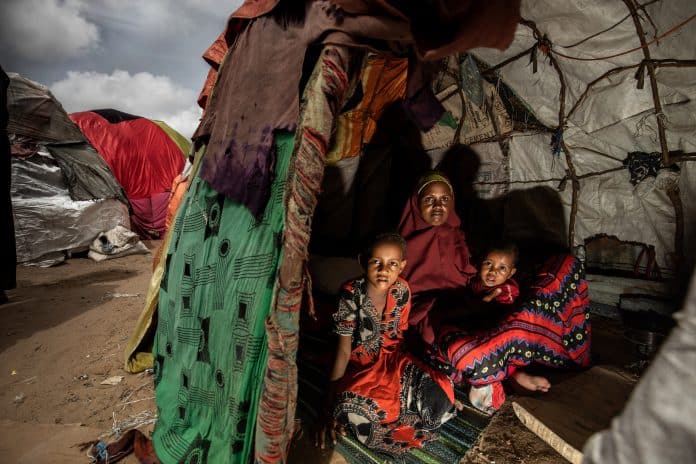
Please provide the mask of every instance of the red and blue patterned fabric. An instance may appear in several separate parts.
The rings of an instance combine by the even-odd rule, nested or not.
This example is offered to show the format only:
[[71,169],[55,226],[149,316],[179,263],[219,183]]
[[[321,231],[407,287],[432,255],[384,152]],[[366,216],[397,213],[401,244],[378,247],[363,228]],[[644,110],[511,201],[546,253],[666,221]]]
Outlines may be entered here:
[[559,255],[547,260],[533,280],[531,290],[527,296],[519,299],[517,309],[506,317],[492,329],[473,331],[460,324],[439,327],[437,343],[440,353],[446,360],[455,378],[466,379],[471,385],[480,386],[503,380],[512,374],[516,368],[534,363],[557,368],[578,366],[585,367],[590,363],[591,330],[588,289],[582,262],[570,255]]
[[493,299],[496,303],[505,304],[513,304],[516,300],[520,293],[518,284],[515,280],[511,278],[499,285],[492,287],[485,286],[481,278],[477,278],[470,282],[469,287],[474,295],[483,298],[488,294],[500,288],[500,293]]

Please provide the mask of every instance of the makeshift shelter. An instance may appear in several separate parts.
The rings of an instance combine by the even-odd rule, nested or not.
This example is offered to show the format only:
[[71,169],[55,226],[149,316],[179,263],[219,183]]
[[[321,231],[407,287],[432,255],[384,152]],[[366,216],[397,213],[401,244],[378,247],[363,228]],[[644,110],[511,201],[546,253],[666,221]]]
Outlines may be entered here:
[[[660,283],[686,269],[694,251],[683,238],[693,229],[695,121],[693,117],[696,93],[693,52],[683,45],[696,38],[693,6],[687,0],[636,5],[632,0],[577,5],[546,1],[524,2],[512,45],[503,52],[475,48],[465,55],[455,53],[481,45],[506,48],[516,2],[490,2],[473,9],[468,1],[451,10],[401,10],[385,2],[334,2],[343,7],[340,23],[331,26],[347,35],[312,35],[316,11],[310,6],[303,23],[287,20],[277,2],[246,2],[231,18],[228,29],[204,55],[213,67],[200,100],[207,108],[197,134],[200,163],[167,242],[168,253],[151,284],[149,300],[126,352],[127,369],[152,342],[161,427],[155,435],[155,447],[164,463],[196,455],[199,462],[220,457],[213,437],[199,435],[195,427],[211,418],[206,409],[227,402],[230,417],[219,418],[232,449],[231,462],[244,462],[254,449],[256,462],[285,461],[295,421],[300,310],[312,288],[332,292],[356,270],[344,264],[369,234],[394,224],[419,174],[436,165],[453,177],[460,213],[474,248],[492,235],[512,237],[523,245],[530,261],[552,250],[573,251],[597,271],[629,274],[631,283],[613,290],[618,295],[647,281]],[[415,44],[421,56],[436,62],[433,67],[387,42],[371,42],[369,32],[351,22],[366,18],[391,18],[396,18],[382,39]],[[241,225],[234,236],[218,236],[222,209]],[[433,29],[441,12],[463,27]],[[226,347],[219,347],[219,323],[228,325]],[[158,293],[157,336],[150,331]],[[607,245],[596,237],[613,238],[626,246]],[[210,242],[194,247],[193,233]],[[248,385],[265,363],[265,376]],[[433,34],[428,44],[421,42],[423,29]],[[201,257],[214,252],[220,256],[210,263]],[[169,279],[181,283],[182,291],[173,288]],[[438,33],[449,34],[444,46]]]
[[128,202],[121,187],[108,167],[46,87],[11,72],[8,96],[9,123],[8,127],[12,157],[12,199],[18,262],[39,262],[49,265],[63,260],[66,252],[85,250],[98,234],[120,225],[129,227]]
[[158,238],[164,234],[166,211],[173,179],[181,172],[190,147],[189,142],[180,134],[163,122],[132,115],[113,109],[101,109],[70,114],[70,117],[95,147],[107,163],[125,190],[132,207],[132,229],[143,237]]

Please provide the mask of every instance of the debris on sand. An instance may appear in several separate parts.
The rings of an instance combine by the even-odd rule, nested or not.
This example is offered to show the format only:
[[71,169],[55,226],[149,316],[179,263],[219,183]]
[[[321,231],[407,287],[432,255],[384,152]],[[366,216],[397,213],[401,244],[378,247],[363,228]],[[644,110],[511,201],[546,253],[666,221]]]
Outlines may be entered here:
[[112,376],[100,382],[100,385],[118,385],[123,380],[124,376]]

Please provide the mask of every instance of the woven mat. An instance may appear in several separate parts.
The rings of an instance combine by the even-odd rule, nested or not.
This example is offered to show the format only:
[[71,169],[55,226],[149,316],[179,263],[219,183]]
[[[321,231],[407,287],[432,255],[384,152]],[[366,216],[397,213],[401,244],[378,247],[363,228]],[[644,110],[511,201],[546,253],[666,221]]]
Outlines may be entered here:
[[[413,464],[422,463],[434,464],[439,463],[455,464],[459,462],[489,422],[489,418],[470,406],[466,393],[457,389],[456,396],[464,405],[464,410],[459,412],[456,417],[447,422],[439,431],[439,437],[421,449],[414,449],[402,456],[396,458],[370,450],[357,441],[352,435],[340,436],[335,448],[350,464],[395,463]],[[309,334],[302,334],[301,345],[297,360],[299,375],[298,414],[303,417],[317,418],[317,407],[321,404],[325,394],[325,384],[328,373],[325,366],[333,353],[330,338]]]

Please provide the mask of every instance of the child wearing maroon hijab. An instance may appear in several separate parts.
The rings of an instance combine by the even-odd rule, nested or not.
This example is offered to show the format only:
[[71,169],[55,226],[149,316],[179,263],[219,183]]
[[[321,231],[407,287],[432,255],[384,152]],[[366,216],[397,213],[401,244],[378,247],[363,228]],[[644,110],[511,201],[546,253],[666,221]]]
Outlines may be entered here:
[[407,264],[402,275],[409,283],[413,296],[412,309],[409,324],[415,327],[426,343],[433,344],[435,336],[429,315],[435,301],[435,292],[460,289],[466,287],[470,279],[475,276],[476,270],[470,263],[471,256],[466,241],[464,233],[460,228],[461,222],[454,208],[454,193],[450,182],[441,172],[431,171],[421,178],[415,191],[405,209],[400,222],[399,231],[407,243]]

